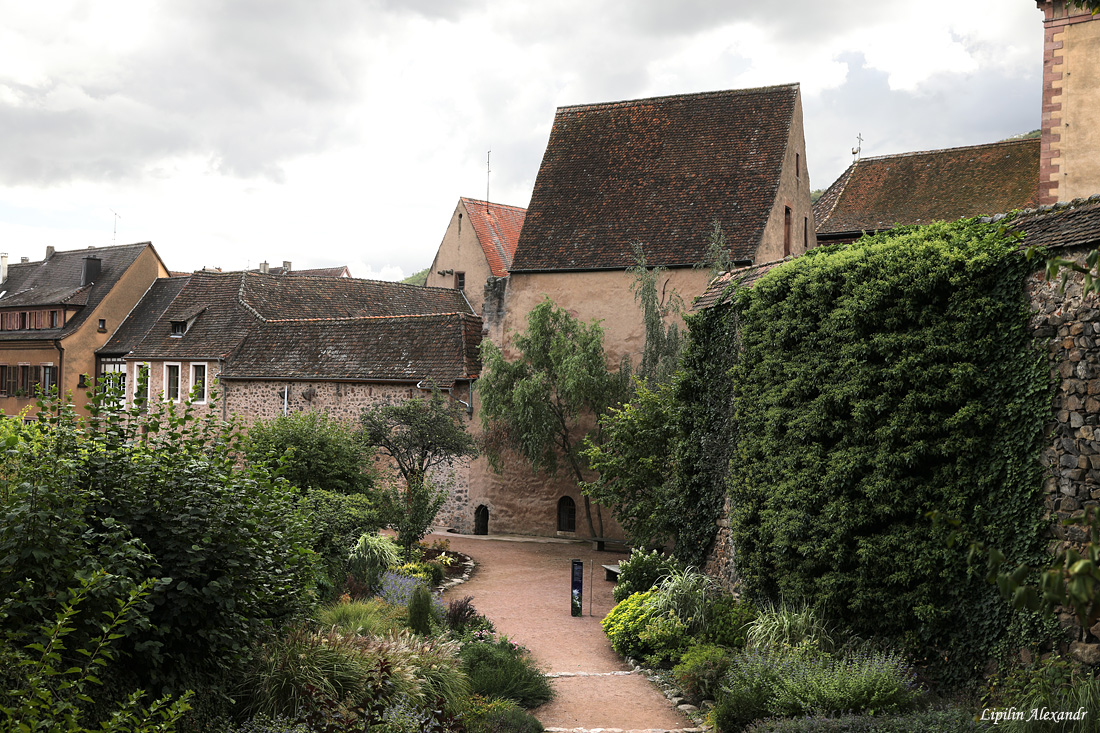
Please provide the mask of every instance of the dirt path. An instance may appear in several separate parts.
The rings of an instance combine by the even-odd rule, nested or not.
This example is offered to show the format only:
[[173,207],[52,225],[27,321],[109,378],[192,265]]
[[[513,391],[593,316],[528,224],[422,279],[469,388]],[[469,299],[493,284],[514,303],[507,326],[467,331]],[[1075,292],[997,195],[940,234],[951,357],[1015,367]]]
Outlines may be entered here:
[[[497,631],[529,648],[537,661],[552,675],[557,698],[532,712],[548,730],[693,731],[692,725],[644,676],[632,672],[611,649],[599,622],[614,605],[611,593],[614,584],[605,580],[601,565],[618,562],[624,555],[592,550],[589,544],[511,537],[475,537],[441,533],[428,539],[447,538],[454,550],[469,555],[478,565],[470,581],[446,592],[445,600],[472,596],[475,608],[493,621]],[[570,561],[575,558],[585,560],[584,617],[570,616]]]

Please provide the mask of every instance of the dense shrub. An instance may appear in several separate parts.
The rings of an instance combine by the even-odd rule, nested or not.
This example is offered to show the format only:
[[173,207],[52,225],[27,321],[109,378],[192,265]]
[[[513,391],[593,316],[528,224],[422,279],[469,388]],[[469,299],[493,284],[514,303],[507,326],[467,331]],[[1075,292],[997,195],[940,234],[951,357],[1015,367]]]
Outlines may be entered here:
[[477,612],[473,605],[471,595],[463,598],[450,601],[444,613],[444,622],[446,626],[454,636],[459,637],[482,630],[491,632],[495,631],[492,623],[485,617]]
[[348,559],[348,566],[351,576],[359,583],[369,588],[374,589],[379,587],[383,573],[398,563],[400,547],[388,536],[371,532],[362,535],[352,547]]
[[614,607],[601,622],[603,630],[610,641],[613,649],[621,655],[641,659],[654,650],[641,641],[641,635],[649,624],[660,615],[653,602],[655,591],[650,590],[632,594]]
[[735,649],[743,647],[746,640],[747,626],[757,617],[757,611],[751,602],[723,593],[709,603],[707,610],[706,626],[703,636],[704,640],[711,643]]
[[998,727],[1010,733],[1029,731],[1040,733],[1070,729],[1095,730],[1100,724],[1095,718],[1100,710],[1100,681],[1095,672],[1061,656],[1053,656],[1034,663],[1000,672],[992,676],[988,682],[983,707],[1030,711],[1042,709],[1053,711],[1073,712],[1082,708],[1089,713],[1083,722],[1015,720],[1008,719],[998,722]]
[[425,581],[421,578],[405,576],[392,571],[387,571],[383,574],[378,596],[386,602],[395,606],[407,607],[412,595],[417,588],[425,585]]
[[487,697],[495,697],[510,700],[525,708],[534,708],[552,699],[553,691],[546,677],[538,668],[525,648],[510,641],[505,637],[496,638],[481,631],[480,638],[465,644],[460,653],[464,669],[469,676],[472,692]]
[[685,624],[690,633],[700,635],[706,627],[708,607],[712,601],[723,593],[714,579],[690,566],[681,570],[677,569],[667,574],[656,586],[653,602],[659,611],[671,611]]
[[834,620],[844,620],[859,635],[904,638],[910,649],[939,661],[943,680],[956,680],[977,674],[1009,627],[1011,611],[982,575],[968,568],[966,553],[947,543],[949,530],[925,519],[934,508],[963,522],[962,546],[973,540],[1003,550],[1013,565],[1042,558],[1043,494],[1040,455],[1044,422],[1049,418],[1049,366],[1033,343],[1023,283],[1031,269],[1018,246],[994,224],[965,221],[897,229],[850,244],[818,248],[769,272],[748,289],[736,289],[726,323],[736,322],[741,351],[733,368],[735,444],[730,476],[731,530],[743,586],[753,599],[804,598]]
[[720,683],[724,678],[735,654],[729,649],[713,644],[700,644],[688,648],[682,655],[679,662],[673,669],[673,674],[687,695],[697,701],[715,698]]
[[804,646],[828,652],[834,650],[837,646],[834,632],[811,607],[804,605],[797,607],[783,605],[765,608],[751,621],[746,631],[747,643],[751,648],[762,649]]
[[654,587],[664,577],[677,568],[676,564],[669,558],[653,550],[648,553],[642,550],[634,549],[628,558],[620,563],[620,574],[616,585],[613,590],[613,596],[616,602],[620,602],[632,594],[647,591]]
[[[844,715],[833,718],[818,715],[791,719],[772,719],[760,721],[744,729],[745,733],[964,733],[979,730],[990,730],[986,724],[975,721],[973,712],[959,707],[941,710],[929,710],[897,715],[884,715],[866,716]],[[728,729],[719,728],[718,733],[726,733],[740,728]]]
[[681,655],[690,643],[691,634],[690,629],[673,610],[662,611],[658,609],[657,613],[646,625],[639,635],[638,640],[639,645],[648,650],[643,659],[644,663],[650,668],[669,669],[680,660]]
[[404,627],[405,611],[400,607],[391,605],[379,598],[370,598],[365,600],[331,604],[320,608],[317,612],[317,620],[322,628],[335,627],[344,633],[357,633],[363,635],[383,636],[397,632]]
[[407,608],[408,627],[415,633],[426,636],[432,632],[432,596],[430,590],[425,585],[418,585],[414,590],[410,598]]
[[248,430],[246,453],[251,462],[263,464],[272,470],[277,470],[295,487],[301,489],[318,489],[344,494],[369,494],[376,480],[373,470],[373,450],[362,441],[355,430],[346,426],[323,412],[308,411],[287,414],[268,421],[258,420]]
[[807,647],[793,649],[767,649],[742,652],[734,657],[719,692],[713,713],[714,721],[720,730],[734,730],[755,720],[770,716],[793,717],[819,712],[872,712],[876,714],[898,712],[911,706],[919,695],[912,671],[897,654],[880,652],[840,657],[826,655]]
[[476,695],[471,698],[463,719],[468,733],[541,733],[544,729],[541,723],[513,701],[499,698],[488,698]]
[[0,478],[0,594],[11,599],[2,625],[9,630],[25,629],[49,611],[43,604],[78,577],[100,566],[109,572],[113,585],[86,607],[92,619],[99,619],[107,599],[119,597],[145,579],[156,578],[145,605],[140,607],[116,646],[128,656],[125,669],[145,686],[179,692],[191,688],[216,694],[232,671],[245,662],[252,641],[303,613],[312,601],[313,557],[309,529],[292,491],[261,466],[238,466],[238,435],[212,416],[199,420],[189,409],[159,402],[144,410],[140,401],[127,415],[114,411],[115,397],[94,394],[89,405],[90,417],[82,421],[70,407],[47,401],[42,406],[35,439],[19,439],[8,473]]
[[322,578],[319,584],[319,594],[326,600],[337,597],[349,572],[349,550],[363,534],[373,534],[382,526],[379,511],[369,496],[361,494],[345,494],[318,489],[305,491],[301,499],[301,505],[309,521],[313,538],[313,549],[319,555]]

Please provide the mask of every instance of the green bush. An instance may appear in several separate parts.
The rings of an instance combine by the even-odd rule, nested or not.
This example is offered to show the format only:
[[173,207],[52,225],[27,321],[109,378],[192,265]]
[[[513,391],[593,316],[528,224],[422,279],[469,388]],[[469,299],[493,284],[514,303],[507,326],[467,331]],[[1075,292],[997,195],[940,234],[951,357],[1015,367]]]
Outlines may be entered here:
[[345,494],[319,489],[305,491],[301,499],[301,505],[309,521],[313,537],[313,549],[319,555],[322,578],[318,583],[320,596],[325,600],[333,599],[339,594],[349,573],[349,561],[348,548],[353,546],[363,534],[375,534],[381,526],[380,512],[370,497],[362,494]]
[[733,649],[742,648],[746,642],[747,627],[757,616],[757,611],[751,602],[743,599],[739,600],[731,595],[723,594],[713,600],[707,608],[707,619],[703,637],[705,641]]
[[634,549],[628,558],[620,563],[620,574],[613,592],[614,601],[621,602],[632,594],[647,591],[656,586],[658,582],[676,568],[674,561],[654,550],[647,553],[638,549]]
[[673,673],[686,695],[696,701],[716,698],[719,684],[725,677],[733,658],[733,651],[714,644],[700,644],[688,648],[682,655],[679,662],[673,669]]
[[402,564],[393,568],[394,572],[407,577],[418,578],[422,580],[430,586],[438,586],[442,581],[445,576],[445,569],[441,563],[434,561],[428,561],[426,562],[411,562]]
[[364,533],[352,548],[348,557],[348,566],[351,575],[356,582],[370,589],[378,589],[382,576],[385,571],[398,563],[400,549],[390,536],[373,533]]
[[468,733],[541,733],[545,729],[538,720],[529,714],[513,701],[499,698],[487,698],[476,694],[470,699],[467,709],[462,717]]
[[[973,712],[959,707],[941,710],[927,710],[898,715],[866,716],[843,715],[835,718],[816,716],[790,719],[770,719],[757,722],[744,729],[745,733],[966,733],[979,730],[990,730],[986,725],[975,721]],[[719,728],[718,733],[741,729]]]
[[289,413],[269,421],[258,420],[249,428],[245,454],[250,462],[262,464],[272,470],[278,470],[291,485],[301,490],[318,489],[343,494],[369,494],[377,478],[373,470],[373,449],[363,443],[356,430],[343,424],[320,411]]
[[431,592],[426,585],[418,585],[412,594],[407,609],[408,626],[413,632],[425,636],[430,635],[432,630],[432,597]]
[[796,608],[782,605],[765,608],[751,621],[746,630],[746,639],[748,646],[758,649],[804,646],[808,646],[827,652],[833,651],[838,645],[834,639],[835,633],[821,618],[815,610],[806,605]]
[[525,708],[537,707],[553,698],[553,691],[546,677],[537,667],[527,650],[503,637],[493,640],[491,636],[486,639],[465,644],[460,653],[464,669],[469,677],[472,691],[478,695],[508,699]]
[[998,728],[1012,733],[1027,731],[1042,733],[1066,730],[1096,730],[1100,725],[1096,717],[1100,712],[1100,680],[1095,673],[1068,659],[1057,655],[1034,663],[999,673],[990,678],[982,706],[989,709],[1013,707],[1017,710],[1030,711],[1034,709],[1073,712],[1083,708],[1089,712],[1084,721],[1078,722],[1012,720],[1008,719],[998,722]]
[[677,569],[669,572],[658,584],[652,601],[659,611],[672,611],[687,627],[691,634],[700,635],[706,627],[708,608],[712,600],[720,596],[722,592],[717,582],[709,576],[690,566],[683,569]]
[[404,609],[389,604],[378,598],[370,598],[365,600],[336,603],[321,607],[317,612],[317,620],[322,628],[337,628],[340,632],[364,635],[381,636],[396,633],[404,627],[405,613]]
[[719,691],[713,713],[715,725],[721,730],[735,730],[755,720],[770,716],[792,717],[821,712],[865,712],[878,715],[903,711],[911,707],[919,695],[914,676],[907,664],[897,654],[886,652],[859,653],[846,657],[834,657],[820,652],[809,645],[790,649],[765,649],[742,652],[735,655]]
[[601,622],[602,628],[609,639],[614,650],[623,656],[642,659],[654,650],[641,641],[641,635],[649,624],[660,615],[653,601],[656,591],[648,590],[644,592],[634,593],[616,605]]

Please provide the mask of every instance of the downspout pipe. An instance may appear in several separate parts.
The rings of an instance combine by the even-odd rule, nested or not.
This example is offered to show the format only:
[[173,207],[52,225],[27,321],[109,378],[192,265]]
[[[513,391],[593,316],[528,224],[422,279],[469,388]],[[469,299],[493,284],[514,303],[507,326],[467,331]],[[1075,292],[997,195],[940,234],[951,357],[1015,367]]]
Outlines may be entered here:
[[56,379],[57,383],[58,393],[59,400],[65,396],[62,393],[62,386],[64,378],[64,372],[63,368],[64,364],[64,348],[61,343],[61,339],[54,339],[53,343],[58,353],[58,360],[57,375]]
[[[464,406],[469,417],[472,417],[473,413],[472,400],[472,394],[471,397],[471,402],[467,402],[454,396],[454,387],[440,387],[433,385],[434,388],[446,392],[457,402]],[[424,385],[427,380],[420,380],[416,385],[416,389],[421,390],[425,389]],[[470,383],[472,383],[472,380],[464,380]],[[459,380],[457,379],[455,381],[456,385]]]

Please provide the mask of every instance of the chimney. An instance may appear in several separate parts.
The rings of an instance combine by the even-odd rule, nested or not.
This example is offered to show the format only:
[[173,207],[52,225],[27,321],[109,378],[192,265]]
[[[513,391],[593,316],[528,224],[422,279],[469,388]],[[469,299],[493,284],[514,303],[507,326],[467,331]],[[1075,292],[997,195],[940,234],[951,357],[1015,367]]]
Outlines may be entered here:
[[24,264],[29,262],[29,257],[24,256],[20,258],[20,264]]
[[46,246],[46,259],[50,259],[54,255],[55,251],[55,246]]
[[283,274],[287,274],[291,271],[292,267],[291,261],[283,261],[282,266],[283,270]]
[[83,266],[81,282],[81,287],[93,284],[99,276],[101,269],[101,260],[95,256],[88,256],[83,259]]
[[263,274],[269,274],[269,263],[266,261],[259,263],[259,272]]
[[4,253],[0,253],[0,283],[7,281],[8,271],[8,256],[6,252]]

